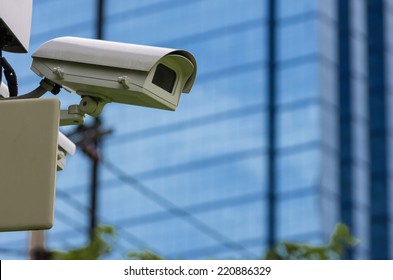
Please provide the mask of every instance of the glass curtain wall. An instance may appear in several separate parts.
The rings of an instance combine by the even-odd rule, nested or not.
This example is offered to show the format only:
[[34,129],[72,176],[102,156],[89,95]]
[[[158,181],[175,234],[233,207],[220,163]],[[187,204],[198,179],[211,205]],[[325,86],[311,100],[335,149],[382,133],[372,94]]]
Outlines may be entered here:
[[[196,82],[190,94],[183,94],[176,112],[116,104],[107,104],[101,118],[104,128],[114,130],[101,143],[102,160],[99,169],[97,215],[99,223],[115,226],[118,238],[108,259],[123,259],[128,251],[149,249],[168,259],[244,258],[253,259],[261,257],[272,239],[317,244],[326,243],[336,223],[341,220],[351,225],[354,234],[361,241],[349,257],[364,259],[371,257],[371,248],[372,220],[379,208],[370,201],[371,187],[374,171],[370,147],[378,152],[377,134],[372,135],[370,125],[378,126],[378,118],[371,119],[371,112],[377,112],[377,107],[369,106],[370,83],[378,82],[378,77],[388,77],[392,64],[390,27],[393,16],[392,1],[350,0],[344,1],[294,0],[148,0],[144,1],[104,0],[103,39],[187,50],[194,54],[198,63],[198,72]],[[34,0],[32,32],[29,54],[5,54],[18,74],[21,93],[30,91],[41,80],[30,70],[31,54],[39,45],[55,37],[70,36],[93,38],[97,35],[97,0]],[[66,250],[85,245],[89,239],[91,161],[80,148],[74,157],[68,157],[66,169],[58,173],[54,227],[47,232],[47,249]],[[0,233],[0,259],[23,259],[28,257],[28,232],[23,232]],[[59,96],[63,108],[80,102],[77,95],[62,91]],[[384,5],[384,23],[366,20],[379,17],[369,8],[377,2]],[[382,56],[377,52],[372,55],[373,38],[387,42]],[[269,142],[271,112],[274,112],[274,144]],[[275,5],[274,30],[269,19],[269,2]],[[383,36],[376,32],[368,36],[375,23],[385,27]],[[275,38],[274,61],[269,57],[269,38]],[[269,103],[269,84],[274,83],[274,104]],[[386,56],[384,69],[371,62]],[[274,231],[269,230],[269,215],[274,215]],[[390,176],[383,179],[389,180],[386,196],[392,197]],[[369,75],[369,69],[375,66],[382,71]],[[385,94],[386,104],[392,105],[391,94]],[[391,88],[391,79],[385,79],[386,92]],[[270,189],[269,176],[274,176],[274,189]],[[390,120],[384,132],[389,140]],[[392,214],[393,208],[389,206],[385,218]],[[65,135],[76,128],[63,128]],[[392,140],[386,144],[390,155]],[[385,170],[392,166],[388,157]],[[391,234],[392,222],[387,218]],[[87,124],[92,123],[93,118],[87,118]]]

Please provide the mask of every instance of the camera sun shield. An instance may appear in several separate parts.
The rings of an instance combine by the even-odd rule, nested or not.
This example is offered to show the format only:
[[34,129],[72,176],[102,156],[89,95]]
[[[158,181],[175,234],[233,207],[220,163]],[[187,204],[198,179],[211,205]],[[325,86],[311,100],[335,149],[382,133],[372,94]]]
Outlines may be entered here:
[[61,37],[49,41],[40,46],[37,51],[32,54],[33,60],[31,68],[39,77],[44,77],[61,86],[71,92],[75,92],[82,96],[89,96],[101,99],[107,102],[112,102],[171,110],[176,110],[181,93],[188,93],[191,89],[195,80],[197,68],[196,61],[192,54],[183,50],[122,43],[73,37]]
[[30,39],[30,35],[32,15],[32,0],[0,0],[0,49],[8,52],[23,53],[28,52]]

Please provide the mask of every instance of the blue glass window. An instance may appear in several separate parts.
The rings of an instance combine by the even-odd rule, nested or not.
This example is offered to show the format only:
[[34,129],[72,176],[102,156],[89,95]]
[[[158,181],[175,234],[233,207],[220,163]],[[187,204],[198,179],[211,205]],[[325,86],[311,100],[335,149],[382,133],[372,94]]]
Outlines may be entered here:
[[298,65],[294,65],[285,67],[280,67],[277,73],[277,100],[278,104],[283,104],[297,101],[306,99],[315,98],[319,96],[318,84],[319,70],[318,62],[315,58],[309,61],[307,60],[303,63]]
[[289,154],[280,154],[277,161],[277,192],[283,195],[287,192],[294,192],[301,189],[313,187],[317,184],[320,177],[320,169],[315,166],[321,166],[320,155],[320,150],[314,147],[311,147],[307,150]]
[[314,142],[318,141],[320,137],[320,128],[319,130],[320,122],[320,111],[318,103],[313,103],[305,102],[303,105],[291,110],[280,110],[277,118],[278,124],[278,135],[277,137],[278,147],[282,149],[282,148],[294,146],[307,143]]
[[[277,36],[278,43],[277,44],[277,57],[280,62],[291,59],[300,58],[298,57],[314,55],[318,53],[318,16],[309,16],[300,21],[294,22],[294,23],[278,25]],[[296,4],[297,4],[297,1],[292,1]]]
[[278,18],[281,19],[294,16],[301,15],[308,12],[313,12],[317,10],[318,6],[318,1],[316,0],[299,0],[295,1],[291,0],[279,0],[278,2],[277,0],[278,14]]
[[320,217],[321,211],[318,197],[313,191],[300,197],[289,199],[279,200],[277,206],[278,207],[277,212],[278,216],[277,231],[278,239],[288,241],[304,242],[310,239],[310,235],[315,235],[322,231]]
[[351,24],[352,27],[355,32],[360,32],[361,34],[365,34],[366,32],[366,21],[367,17],[366,16],[366,3],[365,1],[351,0],[350,3],[350,9],[352,17]]
[[[75,33],[79,29],[85,29],[94,27],[88,23],[94,23],[96,15],[95,10],[96,4],[95,0],[79,1],[76,9],[74,1],[46,1],[44,4],[40,4],[40,1],[33,1],[34,3],[31,34],[32,36],[31,40],[35,40],[37,36],[41,36],[45,33],[51,33],[58,35],[54,37],[59,37],[63,30],[68,29],[68,33]],[[73,15],[71,16],[62,16],[64,15]]]
[[[215,1],[190,1],[177,0],[173,1],[157,1],[155,5],[128,5],[121,11],[117,12],[118,8],[110,10],[107,20],[108,38],[129,42],[148,44],[164,44],[168,46],[166,42],[174,40],[181,41],[180,38],[190,38],[190,36],[198,34],[208,36],[213,31],[219,29],[223,30],[234,29],[238,29],[248,24],[258,25],[258,22],[263,25],[266,8],[266,1],[260,1],[251,0],[247,1],[241,0],[227,1],[223,0]],[[156,32],[159,24],[160,32]]]

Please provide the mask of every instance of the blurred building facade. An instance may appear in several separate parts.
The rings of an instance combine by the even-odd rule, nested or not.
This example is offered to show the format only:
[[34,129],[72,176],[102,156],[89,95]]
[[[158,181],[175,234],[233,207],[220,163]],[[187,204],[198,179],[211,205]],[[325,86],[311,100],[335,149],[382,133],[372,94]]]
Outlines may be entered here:
[[[393,21],[393,1],[383,0],[213,0],[148,0],[144,1],[104,0],[103,18],[98,17],[98,0],[75,1],[35,0],[30,52],[49,39],[62,36],[101,37],[107,40],[185,49],[194,53],[198,63],[197,81],[190,94],[182,96],[176,113],[114,104],[107,105],[102,115],[103,126],[114,130],[100,143],[102,158],[98,174],[97,221],[117,227],[118,240],[108,258],[122,259],[128,251],[149,249],[169,259],[244,258],[259,258],[272,245],[282,240],[315,244],[326,243],[336,223],[341,221],[349,225],[360,244],[346,256],[357,259],[381,259],[393,257],[392,207],[388,203],[392,197],[391,129],[390,118],[391,94],[392,36],[389,31]],[[90,194],[92,162],[83,152],[69,159],[65,170],[58,174],[55,225],[47,234],[48,249],[64,250],[85,245],[89,238]],[[27,258],[27,232],[0,233],[0,258]],[[5,54],[17,70],[22,92],[30,90],[40,80],[29,70],[30,56]],[[79,102],[78,97],[64,91],[59,95],[63,107]],[[65,128],[64,133],[71,133],[73,128]]]

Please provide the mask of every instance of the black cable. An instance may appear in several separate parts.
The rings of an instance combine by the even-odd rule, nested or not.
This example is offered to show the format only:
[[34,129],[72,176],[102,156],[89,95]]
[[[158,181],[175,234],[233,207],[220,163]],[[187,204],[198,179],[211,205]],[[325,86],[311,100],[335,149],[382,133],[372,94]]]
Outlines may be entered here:
[[[263,156],[266,152],[264,147],[257,147],[248,149],[235,151],[234,152],[221,154],[211,157],[204,158],[192,161],[186,161],[175,165],[164,167],[159,167],[144,171],[134,174],[134,178],[135,177],[141,178],[141,180],[149,180],[161,178],[165,178],[170,176],[192,172],[230,163],[234,163],[253,158]],[[103,180],[104,184],[102,185],[111,185],[115,184],[119,180],[115,179],[109,179]],[[83,185],[74,185],[69,187],[70,191],[74,192],[77,190],[79,191]],[[285,148],[285,151],[295,152],[295,149]]]
[[[2,77],[2,70],[3,72],[1,64],[0,65],[0,85],[1,87]],[[0,58],[2,58],[2,50],[0,45]]]
[[[184,207],[186,211],[191,212],[195,214],[202,214],[217,211],[223,210],[227,208],[235,208],[239,206],[260,202],[264,199],[264,195],[262,191],[257,191],[249,193],[237,195],[222,199],[221,198],[206,202],[202,202],[194,204],[189,205]],[[166,214],[169,212],[165,210],[161,210],[146,214],[140,214],[136,216],[128,216],[124,218],[118,219],[114,221],[114,225],[127,225],[127,227],[134,226],[138,226],[147,224],[151,224],[157,222],[161,222],[172,219],[174,217]]]
[[165,209],[170,213],[182,219],[189,224],[195,228],[209,236],[216,241],[231,250],[242,251],[246,254],[247,257],[253,256],[255,258],[259,258],[248,251],[243,245],[231,240],[231,239],[221,233],[194,216],[189,212],[182,208],[176,205],[171,201],[152,190],[135,178],[126,174],[117,167],[107,161],[103,161],[102,164],[105,168],[121,180],[144,196],[148,198],[156,203]]
[[117,135],[112,136],[109,141],[113,144],[128,142],[143,139],[150,137],[157,137],[157,136],[180,131],[193,128],[211,124],[249,116],[264,112],[264,103],[258,103],[256,104],[243,106],[241,107],[233,108],[216,113],[207,114],[186,120],[175,122],[177,123],[160,125],[131,132],[123,134]]
[[[141,249],[148,249],[158,253],[160,251],[154,248],[153,248],[141,239],[134,235],[135,234],[130,233],[122,226],[118,224],[116,224],[116,230],[124,232],[123,236],[126,241],[131,244]],[[71,205],[78,211],[83,214],[84,214],[89,210],[88,206],[84,205],[75,199],[65,191],[58,189],[57,191],[57,195],[70,205]],[[107,220],[103,219],[100,220],[105,224],[111,224],[111,222]]]
[[15,72],[13,68],[8,62],[5,57],[0,56],[0,65],[2,66],[4,73],[5,78],[7,81],[7,83],[9,91],[11,97],[14,97],[18,95],[18,86],[17,77]]
[[[100,218],[104,224],[113,224],[118,232],[122,231],[124,236],[120,236],[131,244],[137,246],[141,249],[148,249],[157,253],[160,251],[153,248],[142,240],[127,231],[126,227],[139,225],[142,224],[146,224],[143,222],[151,223],[150,218],[161,221],[169,220],[169,217],[162,217],[162,214],[170,212],[166,210],[163,211],[131,218],[124,218],[116,221]],[[249,200],[253,201],[260,200],[261,191],[255,192],[228,198],[192,205],[187,207],[186,211],[190,211],[192,209],[200,213],[209,212],[228,207],[228,205],[235,206],[241,205],[245,203],[250,203]],[[62,190],[58,189],[56,194],[65,202],[72,206],[81,213],[86,213],[89,208],[73,198],[73,196]],[[221,243],[219,246],[225,246]]]

